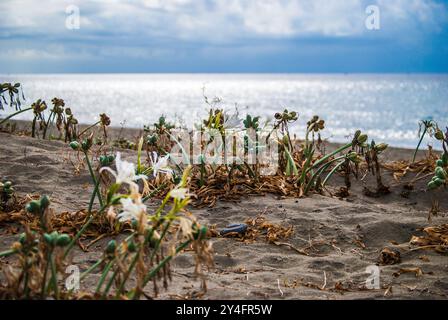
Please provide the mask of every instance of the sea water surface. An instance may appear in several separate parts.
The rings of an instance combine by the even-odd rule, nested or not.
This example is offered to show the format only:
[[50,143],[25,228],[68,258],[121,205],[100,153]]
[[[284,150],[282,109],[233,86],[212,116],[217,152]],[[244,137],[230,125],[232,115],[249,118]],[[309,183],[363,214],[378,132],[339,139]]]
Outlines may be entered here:
[[[99,114],[104,112],[112,118],[112,125],[140,128],[144,125],[152,124],[161,114],[191,127],[207,114],[208,107],[204,100],[204,94],[210,98],[219,97],[222,101],[220,105],[232,112],[236,106],[242,119],[247,113],[272,119],[274,113],[285,109],[297,111],[300,117],[292,129],[299,137],[303,137],[306,123],[315,113],[326,121],[326,129],[322,132],[323,137],[335,142],[344,142],[357,129],[361,129],[378,142],[386,142],[393,146],[416,147],[419,120],[432,118],[443,125],[448,125],[448,75],[425,74],[421,75],[407,74],[251,74],[86,74],[10,75],[0,74],[0,82],[20,82],[23,87],[27,105],[42,97],[49,105],[53,97],[63,98],[80,122],[88,124],[95,122]],[[0,111],[0,117],[4,117],[12,109]],[[24,113],[18,118],[30,119],[32,115]]]

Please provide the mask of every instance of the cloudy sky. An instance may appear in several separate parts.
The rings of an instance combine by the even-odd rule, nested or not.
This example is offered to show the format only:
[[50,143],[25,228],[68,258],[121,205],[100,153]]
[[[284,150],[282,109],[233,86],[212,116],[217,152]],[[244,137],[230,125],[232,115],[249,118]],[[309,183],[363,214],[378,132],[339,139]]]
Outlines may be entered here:
[[[448,72],[448,1],[432,0],[202,0],[0,0],[0,73],[109,72],[338,72]],[[370,30],[365,27],[366,9],[370,5],[378,6],[380,14],[380,30]],[[80,10],[80,29],[67,28],[73,20],[73,4]]]

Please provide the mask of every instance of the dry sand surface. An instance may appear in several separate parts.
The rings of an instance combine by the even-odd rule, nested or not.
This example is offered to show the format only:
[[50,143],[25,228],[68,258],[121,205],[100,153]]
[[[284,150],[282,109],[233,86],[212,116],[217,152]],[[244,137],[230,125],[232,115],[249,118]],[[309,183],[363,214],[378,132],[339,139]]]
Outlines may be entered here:
[[[422,234],[417,229],[431,225],[446,223],[448,207],[446,192],[430,193],[425,191],[425,181],[419,182],[406,198],[401,195],[403,190],[401,185],[391,187],[391,194],[378,198],[369,198],[362,194],[363,183],[354,181],[350,196],[343,200],[331,196],[314,195],[304,198],[280,198],[274,195],[256,196],[243,199],[239,202],[218,202],[214,208],[191,209],[201,223],[222,228],[231,223],[238,223],[262,214],[268,221],[285,226],[294,226],[293,236],[284,241],[294,248],[311,248],[308,256],[299,253],[287,245],[277,245],[265,242],[262,237],[252,243],[246,243],[230,238],[213,238],[215,269],[206,272],[208,290],[201,299],[408,299],[446,299],[448,294],[448,256],[428,250],[409,251],[402,249],[402,262],[396,265],[380,266],[381,289],[375,290],[365,289],[366,267],[377,264],[380,251],[386,246],[393,247],[391,240],[406,247],[412,236]],[[44,141],[0,132],[0,177],[11,180],[20,196],[31,192],[51,195],[53,208],[57,211],[76,210],[87,207],[91,191],[90,178],[85,168],[79,175],[74,175],[74,168],[70,161],[77,156],[61,141]],[[159,298],[165,299],[170,298],[193,297],[200,291],[200,280],[194,277],[194,260],[188,252],[176,258],[173,263],[174,271],[172,283],[167,291],[162,290]],[[86,252],[77,251],[73,261],[83,269],[95,262],[100,255],[108,239],[102,239]],[[412,150],[389,149],[382,159],[411,159]],[[10,234],[5,226],[0,226],[0,250],[7,249],[17,236]],[[434,195],[440,200],[441,212],[428,223],[428,212]],[[420,267],[424,274],[416,278],[415,273],[404,273],[397,277],[392,275],[402,268],[411,268]],[[91,288],[99,278],[99,274],[94,274],[82,283],[82,289]],[[136,155],[134,151],[122,150],[123,158],[135,161]],[[385,183],[394,185],[390,173],[384,172]],[[150,205],[156,207],[160,200],[154,200]],[[336,186],[343,184],[335,179],[332,184]],[[374,187],[373,182],[367,181],[368,185]]]

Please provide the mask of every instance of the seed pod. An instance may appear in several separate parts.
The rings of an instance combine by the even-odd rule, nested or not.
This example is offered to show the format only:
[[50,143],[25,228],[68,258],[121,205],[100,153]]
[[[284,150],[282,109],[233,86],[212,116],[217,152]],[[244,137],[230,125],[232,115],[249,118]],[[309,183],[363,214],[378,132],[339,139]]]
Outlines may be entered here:
[[447,174],[443,168],[441,167],[436,167],[435,171],[436,177],[440,179],[445,180],[447,176]]
[[36,214],[40,212],[41,208],[40,206],[40,202],[36,200],[34,200],[30,202],[26,205],[26,211]]
[[52,245],[53,241],[53,238],[51,234],[45,233],[43,236],[45,243],[46,243],[50,245]]
[[115,252],[117,244],[115,240],[111,240],[107,245],[105,252],[108,254],[113,254]]
[[434,181],[432,179],[427,185],[428,189],[431,190],[436,189],[438,187]]
[[70,236],[66,234],[63,234],[59,235],[56,241],[56,246],[63,247],[67,246],[70,242],[71,240]]
[[388,145],[384,143],[381,143],[375,146],[375,150],[379,153],[385,150],[386,148],[387,150]]
[[73,142],[69,142],[71,143],[69,144],[72,149],[76,151],[80,149],[81,146],[78,141],[71,141]]
[[20,244],[24,245],[26,241],[26,235],[27,234],[23,233],[19,236],[19,240]]
[[350,161],[355,162],[359,161],[358,156],[356,152],[351,152],[347,154],[347,157]]
[[444,182],[444,180],[437,177],[435,177],[437,178],[433,180],[433,181],[437,187],[441,186]]
[[442,141],[440,140],[444,140],[444,136],[443,132],[439,129],[438,128],[436,132],[435,132],[434,136],[436,139]]
[[193,234],[194,239],[197,240],[203,240],[205,237],[207,233],[207,227],[205,226],[200,227],[202,228],[196,229],[198,230],[194,233]]
[[321,119],[322,120],[319,120],[317,124],[320,130],[323,130],[324,129],[325,121]]
[[357,139],[358,144],[362,144],[366,142],[368,138],[369,137],[365,134],[360,134],[358,138]]
[[136,249],[136,245],[134,241],[132,239],[128,244],[128,251],[132,253],[133,252],[135,252],[137,248]]

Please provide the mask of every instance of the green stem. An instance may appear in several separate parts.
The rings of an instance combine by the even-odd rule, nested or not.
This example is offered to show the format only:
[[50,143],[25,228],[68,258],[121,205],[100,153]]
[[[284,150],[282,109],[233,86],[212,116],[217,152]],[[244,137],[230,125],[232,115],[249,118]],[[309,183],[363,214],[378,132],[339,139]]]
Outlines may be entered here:
[[80,278],[80,282],[82,280],[90,273],[102,263],[104,262],[104,258],[103,258],[101,259],[100,259],[93,265],[81,274]]
[[7,251],[0,252],[0,258],[5,257],[18,253],[18,251],[14,249],[9,249],[11,250],[5,250]]
[[342,146],[336,150],[320,159],[314,163],[313,164],[308,170],[309,170],[316,167],[331,157],[339,153],[352,146],[352,142]]
[[0,125],[1,125],[8,120],[15,116],[19,114],[27,111],[32,110],[32,107],[28,107],[30,108],[23,109],[8,116],[2,120],[0,121]]
[[315,179],[332,164],[332,163],[344,158],[345,158],[345,155],[336,158],[323,165],[317,170],[308,183],[304,191],[304,194],[307,194],[309,190],[314,182]]
[[24,270],[25,274],[24,285],[24,289],[25,299],[28,299],[29,295],[29,285],[28,287],[29,281],[29,268],[28,257],[25,257],[25,265]]
[[41,288],[41,298],[44,299],[46,295],[45,296],[45,291],[47,276],[48,272],[49,262],[51,258],[51,251],[49,251],[47,255],[46,265],[45,268],[44,275]]
[[92,210],[93,205],[96,194],[97,194],[100,182],[99,178],[98,180],[95,184],[94,190],[91,196],[89,204],[88,210],[89,216]]
[[79,137],[84,133],[95,126],[99,124],[101,121],[99,121],[86,128],[80,133],[78,134],[78,138]]
[[339,168],[345,163],[345,159],[344,161],[342,161],[335,166],[326,177],[323,182],[322,185],[322,186],[326,186],[325,185],[327,182],[336,171]]
[[[82,151],[84,152],[89,171],[94,184],[96,187],[97,183],[98,183],[93,171],[90,161],[90,160],[88,156],[87,151]],[[103,202],[102,197],[100,192],[97,187],[96,190],[96,191],[100,205],[103,206]]]
[[106,277],[110,270],[113,264],[114,260],[113,258],[106,266],[105,269],[104,269],[99,282],[97,286],[96,291],[95,293],[97,294],[99,293],[104,282],[106,278]]
[[[102,296],[103,299],[106,299],[112,285],[118,273],[118,269],[113,272],[113,273],[107,284]],[[125,255],[124,254],[124,259],[126,259],[128,255],[127,251]]]
[[[55,265],[54,258],[52,257],[50,257],[50,264],[52,275],[51,281],[55,295],[56,299],[59,299],[58,285],[57,282],[57,273]],[[50,284],[47,289],[47,294],[50,287]]]
[[308,170],[309,167],[314,153],[312,149],[307,149],[310,147],[306,147],[305,151],[305,155],[307,158],[305,163],[302,169],[302,173],[300,179],[300,183],[303,184],[304,184]]
[[422,142],[424,137],[426,134],[427,130],[427,126],[425,126],[424,130],[421,136],[417,146],[415,150],[413,155],[413,159],[412,161],[414,164],[416,157],[417,153]]
[[52,116],[54,119],[55,114],[52,110],[48,118],[48,120],[45,125],[45,127],[43,133],[43,139],[45,139],[47,131],[47,130],[49,126],[52,121]]

